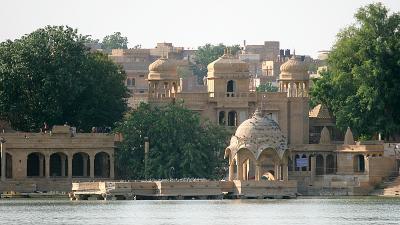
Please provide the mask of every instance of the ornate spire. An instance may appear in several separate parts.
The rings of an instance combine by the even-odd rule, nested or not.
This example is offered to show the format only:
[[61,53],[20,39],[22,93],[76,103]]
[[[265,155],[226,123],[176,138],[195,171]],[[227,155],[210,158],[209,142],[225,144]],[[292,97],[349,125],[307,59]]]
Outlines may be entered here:
[[330,142],[331,144],[330,133],[326,126],[324,126],[321,132],[320,139],[319,143],[322,144],[330,144]]
[[350,128],[351,127],[348,127],[346,132],[344,141],[344,145],[354,145],[355,143],[352,132]]

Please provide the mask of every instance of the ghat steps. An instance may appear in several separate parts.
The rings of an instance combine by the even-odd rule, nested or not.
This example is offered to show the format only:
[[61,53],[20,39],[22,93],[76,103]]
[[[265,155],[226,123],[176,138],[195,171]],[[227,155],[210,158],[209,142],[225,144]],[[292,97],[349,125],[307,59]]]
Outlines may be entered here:
[[396,197],[400,197],[400,176],[394,176],[390,177],[385,181],[381,183],[380,188],[377,189],[371,193],[372,195],[385,196],[392,197],[390,196]]

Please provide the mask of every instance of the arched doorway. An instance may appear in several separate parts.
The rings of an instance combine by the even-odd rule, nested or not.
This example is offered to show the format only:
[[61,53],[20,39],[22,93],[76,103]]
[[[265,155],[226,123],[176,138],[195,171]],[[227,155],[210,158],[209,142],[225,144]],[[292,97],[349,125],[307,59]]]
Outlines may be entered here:
[[27,157],[27,176],[30,177],[43,177],[45,173],[45,159],[44,155],[38,152],[33,152],[35,153],[30,153]]
[[73,155],[72,164],[72,176],[75,177],[85,177],[89,176],[90,172],[90,166],[89,155],[86,153],[82,152],[78,152]]
[[364,155],[359,154],[354,156],[353,161],[354,172],[365,172],[365,162]]
[[63,153],[59,152],[58,153],[54,153],[51,155],[50,156],[50,176],[57,177],[63,177],[67,176],[68,166],[67,159],[67,155]]
[[336,170],[335,166],[335,162],[334,157],[332,154],[328,154],[330,155],[327,155],[326,160],[326,174],[334,174]]
[[324,159],[322,155],[320,154],[319,153],[316,157],[316,175],[323,175],[324,173]]
[[228,126],[237,126],[237,115],[236,111],[230,111],[228,114]]
[[240,149],[237,153],[237,180],[254,180],[256,175],[255,170],[255,158],[252,152],[247,149],[243,148],[244,149]]
[[102,152],[100,152],[95,155],[94,164],[94,173],[95,177],[109,178],[110,176],[110,157],[108,153]]
[[261,179],[272,180],[279,180],[284,179],[284,175],[285,177],[283,170],[286,165],[287,164],[283,165],[279,157],[274,149],[270,148],[266,148],[260,153],[257,160],[259,167],[259,173],[261,177]]

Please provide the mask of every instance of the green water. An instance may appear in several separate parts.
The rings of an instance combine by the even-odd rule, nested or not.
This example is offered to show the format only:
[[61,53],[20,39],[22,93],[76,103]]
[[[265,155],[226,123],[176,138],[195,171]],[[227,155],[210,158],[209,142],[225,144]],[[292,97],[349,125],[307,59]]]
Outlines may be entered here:
[[127,224],[138,224],[151,225],[155,224],[174,225],[202,224],[207,225],[219,224],[236,225],[292,224],[330,224],[334,225],[339,224],[400,224],[400,198],[358,197],[360,198],[320,198],[280,200],[215,200],[150,201],[80,201],[58,200],[33,200],[29,199],[9,200],[0,200],[0,224]]

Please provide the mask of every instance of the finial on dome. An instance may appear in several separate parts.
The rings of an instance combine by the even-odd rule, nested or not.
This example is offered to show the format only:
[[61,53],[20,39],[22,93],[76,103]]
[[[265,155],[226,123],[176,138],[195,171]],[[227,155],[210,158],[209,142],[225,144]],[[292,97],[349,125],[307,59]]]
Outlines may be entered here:
[[355,144],[352,132],[350,128],[351,127],[348,127],[346,132],[344,141],[344,145],[353,145]]

